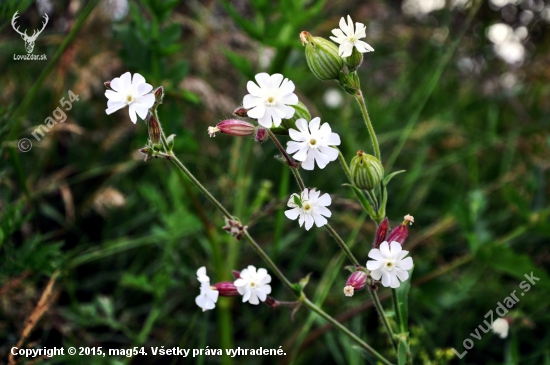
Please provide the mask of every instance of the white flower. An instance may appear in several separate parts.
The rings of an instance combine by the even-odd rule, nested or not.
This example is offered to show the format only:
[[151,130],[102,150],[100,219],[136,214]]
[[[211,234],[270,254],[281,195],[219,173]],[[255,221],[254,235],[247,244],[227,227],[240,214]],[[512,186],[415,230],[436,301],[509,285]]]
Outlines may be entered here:
[[335,161],[338,157],[338,150],[330,147],[338,145],[341,143],[339,135],[332,132],[328,123],[324,123],[319,129],[320,122],[320,118],[316,117],[311,120],[309,127],[305,119],[301,118],[296,121],[296,125],[299,130],[289,129],[289,135],[294,141],[287,142],[287,147],[286,151],[290,154],[296,152],[293,157],[297,160],[303,162],[302,167],[306,170],[313,170],[315,160],[317,164],[322,170],[330,161]]
[[267,128],[271,128],[273,124],[276,128],[280,125],[283,119],[291,119],[295,112],[294,108],[290,106],[298,103],[298,98],[293,92],[295,88],[294,83],[286,78],[283,81],[283,75],[279,74],[270,75],[266,73],[260,73],[255,76],[258,85],[250,80],[247,84],[247,89],[250,94],[246,95],[243,100],[243,107],[249,109],[247,115],[251,118],[257,119],[259,124]]
[[131,120],[135,125],[137,118],[136,113],[143,119],[147,118],[148,111],[154,104],[155,100],[155,96],[149,92],[153,89],[152,85],[146,83],[144,77],[138,73],[135,73],[132,79],[130,72],[127,72],[118,78],[114,78],[110,83],[111,90],[106,90],[105,95],[108,99],[106,114],[110,114],[129,105],[129,113]]
[[203,266],[197,270],[197,278],[201,285],[200,291],[200,295],[196,297],[195,301],[198,306],[204,311],[209,310],[215,308],[215,304],[217,301],[219,295],[218,291],[213,289],[210,285],[210,280],[206,273],[206,268]]
[[240,272],[240,278],[234,282],[238,292],[243,296],[243,302],[247,301],[251,304],[256,305],[261,301],[266,301],[267,295],[271,293],[271,287],[267,284],[271,282],[271,277],[264,268],[256,269],[254,266],[250,265],[248,267]]
[[363,23],[356,22],[355,31],[351,17],[348,14],[348,23],[346,24],[344,17],[342,17],[339,24],[340,28],[333,29],[332,32],[335,36],[330,37],[334,42],[339,44],[339,55],[342,57],[349,57],[352,53],[354,45],[360,53],[375,51],[368,43],[358,40],[365,37],[366,37],[366,28]]
[[509,328],[509,324],[507,320],[502,318],[498,318],[493,322],[492,329],[495,334],[499,335],[499,337],[503,339],[507,337],[508,335]]
[[404,258],[408,253],[408,251],[402,249],[401,245],[395,241],[391,242],[391,247],[387,241],[383,241],[378,249],[371,249],[368,255],[369,257],[375,259],[367,261],[367,269],[371,271],[371,275],[373,279],[378,280],[381,278],[382,285],[386,287],[396,288],[400,286],[400,281],[402,282],[406,281],[409,277],[407,270],[410,270],[413,266],[413,261],[411,257]]
[[[326,193],[320,196],[320,192],[314,189],[308,190],[306,187],[299,197],[297,194],[292,194],[287,204],[292,209],[285,211],[285,214],[289,219],[294,220],[299,217],[300,228],[305,223],[306,230],[308,230],[315,224],[318,228],[328,223],[326,217],[331,217],[331,211],[327,208],[331,203],[331,197]],[[295,203],[297,199],[300,204]]]

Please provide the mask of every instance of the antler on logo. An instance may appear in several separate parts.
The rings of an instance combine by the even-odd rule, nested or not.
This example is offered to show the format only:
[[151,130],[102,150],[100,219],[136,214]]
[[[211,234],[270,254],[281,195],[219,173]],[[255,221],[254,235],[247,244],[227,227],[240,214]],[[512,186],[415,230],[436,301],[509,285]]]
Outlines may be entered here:
[[45,22],[44,22],[41,30],[37,32],[35,29],[31,37],[26,34],[26,29],[23,33],[19,31],[19,27],[16,28],[16,26],[15,22],[18,17],[18,12],[16,11],[12,18],[11,24],[14,30],[21,35],[25,43],[25,46],[27,53],[31,53],[33,51],[34,45],[35,42],[38,36],[44,29],[47,24],[49,19],[47,14],[44,14]]

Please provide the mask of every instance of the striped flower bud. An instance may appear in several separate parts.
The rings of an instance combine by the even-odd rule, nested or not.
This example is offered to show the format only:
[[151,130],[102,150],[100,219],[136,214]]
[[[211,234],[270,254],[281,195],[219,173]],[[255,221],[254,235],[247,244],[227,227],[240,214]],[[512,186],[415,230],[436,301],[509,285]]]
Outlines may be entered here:
[[283,119],[281,125],[278,127],[272,127],[271,131],[276,134],[281,134],[288,135],[288,130],[292,128],[293,129],[297,130],[296,123],[298,119],[302,118],[308,121],[312,119],[308,109],[302,102],[298,102],[296,105],[290,105],[294,108],[295,112],[292,118],[288,119]]
[[266,128],[261,127],[257,127],[256,130],[254,137],[254,141],[257,142],[262,143],[266,141],[269,137],[268,133]]
[[221,282],[211,286],[214,288],[218,291],[220,296],[227,297],[239,296],[240,295],[236,287],[233,282]]
[[389,226],[388,220],[387,216],[380,224],[377,229],[374,242],[373,247],[374,248],[378,249],[381,243],[385,241],[385,238],[387,234]]
[[215,134],[218,132],[235,136],[252,136],[255,132],[255,126],[250,123],[244,121],[233,119],[228,119],[230,120],[225,120],[217,124],[216,127],[208,127],[208,133],[211,137],[215,137]]
[[151,113],[149,113],[148,118],[148,130],[149,138],[152,144],[155,145],[159,144],[161,135],[160,126],[158,121],[155,116]]
[[344,65],[342,58],[339,56],[338,47],[331,42],[321,37],[313,37],[310,33],[303,31],[300,35],[301,43],[306,45],[306,60],[310,69],[316,77],[322,80],[327,80],[338,79],[341,71]]
[[248,109],[247,109],[243,107],[238,107],[240,108],[235,109],[233,113],[235,115],[241,117],[247,117],[248,115]]
[[353,47],[353,49],[352,53],[349,57],[345,57],[344,60],[345,65],[348,67],[348,71],[351,72],[355,71],[362,63],[363,61],[363,55],[362,53],[358,51],[356,47]]
[[363,271],[357,271],[353,273],[352,273],[348,280],[344,289],[344,294],[349,297],[351,297],[354,295],[354,291],[363,289],[366,285],[367,279],[367,274]]
[[360,150],[359,150],[356,155],[351,161],[350,167],[352,182],[360,189],[367,190],[371,190],[381,182],[384,176],[384,169],[380,161],[374,156],[367,154]]

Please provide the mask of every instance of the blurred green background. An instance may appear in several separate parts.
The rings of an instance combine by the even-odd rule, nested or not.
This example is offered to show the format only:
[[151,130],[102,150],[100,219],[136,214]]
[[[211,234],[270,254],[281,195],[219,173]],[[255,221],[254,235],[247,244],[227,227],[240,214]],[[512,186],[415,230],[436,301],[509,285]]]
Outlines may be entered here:
[[[147,141],[147,126],[140,120],[133,126],[126,109],[107,116],[103,83],[127,71],[141,73],[149,83],[166,88],[166,97],[159,111],[165,134],[176,134],[175,152],[191,171],[238,217],[293,282],[312,273],[306,294],[383,354],[395,358],[366,292],[347,298],[342,291],[348,275],[344,258],[325,230],[315,228],[308,232],[282,215],[289,195],[298,189],[288,170],[274,159],[275,146],[224,135],[209,139],[206,128],[230,117],[246,93],[246,82],[259,72],[282,73],[295,83],[300,100],[342,137],[342,153],[350,160],[358,149],[371,150],[358,105],[334,83],[318,81],[308,69],[298,35],[303,30],[328,38],[342,15],[367,25],[367,42],[374,47],[359,70],[367,105],[380,141],[385,171],[408,170],[391,181],[387,213],[393,227],[408,213],[416,217],[405,246],[415,261],[409,305],[415,364],[550,364],[550,228],[548,199],[550,190],[550,1],[535,0],[406,0],[402,1],[244,0],[211,1],[175,0],[29,1],[1,0],[0,7],[0,364],[7,364],[9,350],[18,343],[29,316],[43,313],[21,347],[102,346],[104,351],[145,346],[149,356],[61,357],[35,359],[32,363],[95,364],[258,364],[363,364],[369,359],[349,341],[303,308],[291,318],[292,308],[243,305],[238,298],[220,298],[216,309],[203,313],[193,302],[199,291],[195,271],[205,265],[213,282],[231,279],[231,269],[241,270],[249,264],[266,267],[250,247],[224,233],[222,215],[166,160],[145,161],[138,151]],[[302,173],[307,184],[333,196],[331,223],[364,263],[373,241],[374,223],[367,219],[349,189],[340,186],[347,181],[337,162],[323,170]],[[484,315],[512,292],[530,272],[541,279],[507,315],[512,321],[509,337],[503,340],[492,333],[484,334],[461,361],[449,349],[464,351],[462,343],[484,319]],[[153,357],[150,346],[193,348],[284,348],[286,357]],[[23,41],[9,23],[17,9],[21,29],[39,29],[44,12],[50,20],[36,41],[33,55],[47,54],[47,61],[14,60],[14,55],[26,54]],[[39,142],[30,134],[53,113],[70,91],[78,95],[64,123],[55,125]],[[279,300],[295,300],[273,275],[272,295]],[[17,148],[20,138],[30,138],[33,149],[24,153]],[[36,307],[45,289],[50,294]],[[389,292],[381,287],[380,296],[385,299]],[[31,363],[18,356],[17,363]]]

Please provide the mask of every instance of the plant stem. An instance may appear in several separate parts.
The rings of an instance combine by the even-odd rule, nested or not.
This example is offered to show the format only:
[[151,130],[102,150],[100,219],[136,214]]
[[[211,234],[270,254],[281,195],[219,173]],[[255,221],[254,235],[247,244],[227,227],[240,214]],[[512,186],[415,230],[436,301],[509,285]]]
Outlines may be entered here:
[[351,183],[353,183],[351,177],[351,172],[343,155],[341,151],[336,147],[334,147],[338,150],[339,154],[338,157],[342,167],[348,179]]
[[330,323],[337,329],[355,341],[358,345],[369,353],[382,363],[392,365],[389,361],[375,350],[369,345],[340,323],[321,309],[308,299],[304,297],[302,301],[304,304],[306,306],[318,314],[323,318]]
[[397,292],[396,289],[392,288],[392,294],[394,309],[396,316],[396,320],[398,327],[403,334],[404,330],[404,325],[401,320],[401,316],[400,309],[397,296]]
[[382,306],[379,298],[376,291],[369,288],[369,291],[374,304],[386,330],[394,347],[396,352],[397,352],[397,345],[398,345],[394,337],[393,331],[391,327],[391,326]]
[[333,228],[327,223],[325,226],[326,228],[333,237],[337,242],[341,248],[353,264],[357,266],[361,266],[358,261],[354,256],[343,240]]
[[270,129],[266,129],[268,133],[269,136],[281,153],[285,158],[286,159],[289,166],[293,168],[297,167],[297,163],[289,156],[284,148],[280,142],[274,134]]
[[355,97],[360,106],[366,126],[368,130],[371,140],[376,158],[381,161],[381,155],[379,146],[377,138],[369,116],[363,96],[362,92],[359,90]]

